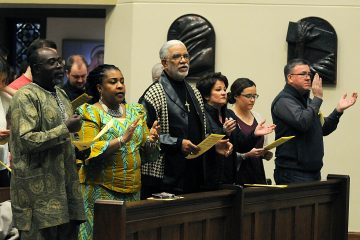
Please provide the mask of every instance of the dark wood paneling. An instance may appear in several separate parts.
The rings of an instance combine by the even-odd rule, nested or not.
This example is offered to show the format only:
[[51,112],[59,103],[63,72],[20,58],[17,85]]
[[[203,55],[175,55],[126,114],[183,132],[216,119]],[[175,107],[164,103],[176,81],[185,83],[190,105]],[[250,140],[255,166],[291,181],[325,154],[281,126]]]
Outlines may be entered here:
[[0,202],[3,202],[7,200],[10,200],[10,188],[8,187],[1,187],[0,190]]
[[347,231],[348,217],[348,201],[349,179],[347,176],[338,176],[330,175],[327,181],[302,184],[294,184],[282,189],[275,189],[253,188],[244,190],[244,199],[242,231],[242,240],[274,239],[277,240],[312,239],[316,240],[327,239],[334,240],[347,239]]
[[[294,233],[295,232],[291,230],[295,228],[295,215],[294,213],[295,209],[293,208],[288,208],[284,209],[279,209],[275,210],[275,221],[273,225],[274,231],[271,235],[272,235],[274,240],[275,239],[292,240],[295,239]],[[288,227],[283,227],[286,226]]]
[[319,239],[331,239],[331,235],[332,231],[331,230],[331,226],[332,222],[331,217],[332,208],[331,203],[322,203],[324,204],[319,204],[318,209],[318,222],[323,224],[317,226],[318,235]]
[[[112,240],[119,239],[123,240],[122,236],[113,236],[108,235],[104,238],[101,232],[109,232],[108,224],[126,226],[126,239],[147,240],[151,239],[162,240],[183,240],[202,239],[206,240],[227,239],[240,239],[235,237],[240,235],[240,215],[238,211],[241,200],[240,195],[242,192],[240,187],[236,186],[231,189],[194,194],[184,195],[184,198],[174,201],[148,201],[131,202],[124,204],[118,204],[111,207],[113,201],[97,201],[95,209],[95,218],[100,219],[108,218],[107,222],[99,220],[95,220],[95,234],[94,239],[105,239]],[[110,229],[123,229],[122,227]],[[114,222],[113,218],[117,218]]]
[[348,236],[348,240],[360,240],[360,232],[349,232]]
[[[294,184],[282,189],[274,188],[250,188],[244,189],[234,186],[230,189],[226,189],[217,191],[184,195],[184,199],[173,201],[145,201],[133,202],[122,205],[113,205],[107,203],[108,211],[95,206],[95,219],[109,218],[108,222],[95,221],[95,240],[102,239],[115,240],[125,240],[125,236],[119,236],[119,231],[126,231],[126,239],[137,240],[191,240],[195,239],[208,240],[298,240],[347,240],[349,177],[330,175],[327,181],[302,184]],[[116,229],[118,236],[113,236],[107,232]],[[108,227],[107,224],[112,224],[119,227]],[[105,239],[100,233],[108,234]],[[100,201],[97,205],[104,205]]]

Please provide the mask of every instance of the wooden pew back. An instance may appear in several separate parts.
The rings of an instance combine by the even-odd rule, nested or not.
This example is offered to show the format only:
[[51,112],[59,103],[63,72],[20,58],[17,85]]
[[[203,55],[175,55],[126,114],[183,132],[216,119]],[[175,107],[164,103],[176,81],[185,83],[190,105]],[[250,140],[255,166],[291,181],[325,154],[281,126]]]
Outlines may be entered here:
[[10,200],[10,188],[8,187],[0,187],[0,202],[4,202],[5,201]]
[[205,240],[216,239],[223,239],[232,240],[239,239],[240,233],[238,224],[240,219],[241,194],[240,187],[236,187],[237,190],[224,190],[183,195],[185,198],[171,201],[157,200],[152,200],[124,203],[113,201],[98,201],[95,205],[94,239],[121,240],[180,240],[201,239]]
[[94,238],[96,240],[191,240],[195,239],[210,240],[301,240],[305,239],[320,240],[324,239],[331,240],[347,240],[348,222],[349,176],[328,175],[328,180],[303,184],[294,184],[282,189],[270,188],[243,188],[236,186],[231,189],[227,189],[216,191],[184,195],[184,199],[172,201],[143,201],[124,203],[117,201],[98,201],[95,205]]
[[315,182],[303,184],[295,184],[283,189],[245,189],[244,194],[242,221],[242,227],[241,240],[259,239],[264,240],[268,239],[283,240],[301,240],[305,239],[322,240],[347,240],[348,224],[349,180],[349,176],[343,176],[329,175],[327,181]]

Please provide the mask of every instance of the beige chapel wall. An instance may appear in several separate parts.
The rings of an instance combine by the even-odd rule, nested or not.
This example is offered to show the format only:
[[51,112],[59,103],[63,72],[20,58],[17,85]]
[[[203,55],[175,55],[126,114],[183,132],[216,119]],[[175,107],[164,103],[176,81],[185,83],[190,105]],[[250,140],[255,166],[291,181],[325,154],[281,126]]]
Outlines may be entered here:
[[[337,32],[338,36],[338,82],[336,87],[327,87],[324,91],[324,103],[321,110],[328,115],[336,105],[341,94],[347,92],[360,90],[359,60],[360,52],[360,4],[356,1],[303,1],[299,6],[291,1],[272,1],[271,5],[263,1],[258,1],[254,4],[247,4],[242,1],[227,1],[227,3],[200,3],[204,1],[178,3],[171,1],[164,3],[143,0],[140,4],[136,1],[128,3],[119,2],[115,8],[108,12],[105,34],[105,61],[119,66],[123,71],[127,87],[127,101],[135,102],[151,82],[151,69],[154,64],[159,62],[158,51],[161,45],[165,42],[168,29],[171,23],[178,17],[184,14],[192,13],[201,15],[206,18],[213,24],[216,35],[216,62],[215,69],[228,76],[231,83],[238,77],[247,77],[252,79],[256,82],[260,96],[255,107],[267,120],[271,123],[270,104],[277,93],[282,89],[284,82],[282,71],[287,55],[287,44],[285,40],[289,21],[297,21],[302,18],[312,16],[320,17],[331,23]],[[351,175],[350,210],[349,231],[360,231],[360,163],[358,156],[359,142],[356,138],[360,133],[357,123],[360,116],[360,102],[354,108],[347,111],[341,119],[338,130],[331,135],[325,138],[325,164],[322,173],[324,179],[328,173]],[[268,177],[272,177],[274,162],[270,161],[265,164]]]
[[105,34],[105,19],[101,18],[57,18],[51,17],[47,19],[47,27],[46,32],[47,38],[56,42],[58,48],[58,52],[62,55],[62,44],[64,39],[81,40],[104,40]]

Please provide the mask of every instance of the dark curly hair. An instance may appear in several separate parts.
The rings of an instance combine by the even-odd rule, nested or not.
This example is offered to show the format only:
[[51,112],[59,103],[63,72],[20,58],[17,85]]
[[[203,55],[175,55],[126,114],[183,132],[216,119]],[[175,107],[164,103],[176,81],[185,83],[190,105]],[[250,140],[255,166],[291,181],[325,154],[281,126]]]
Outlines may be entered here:
[[114,65],[104,64],[98,66],[94,69],[88,74],[86,83],[85,87],[86,91],[87,94],[93,97],[90,101],[91,104],[95,103],[99,101],[100,95],[97,89],[97,84],[102,84],[103,78],[107,71],[111,70],[115,70],[120,71],[120,69]]
[[212,89],[218,80],[223,82],[225,85],[227,89],[228,85],[228,81],[227,77],[221,74],[221,72],[214,72],[216,73],[211,73],[207,75],[203,78],[197,82],[196,87],[198,89],[202,96],[205,102],[206,102],[206,98],[210,97]]
[[228,93],[228,103],[233,104],[236,102],[235,97],[239,96],[243,91],[246,88],[254,86],[256,87],[256,84],[251,80],[247,78],[237,78],[233,83],[230,88],[230,90]]

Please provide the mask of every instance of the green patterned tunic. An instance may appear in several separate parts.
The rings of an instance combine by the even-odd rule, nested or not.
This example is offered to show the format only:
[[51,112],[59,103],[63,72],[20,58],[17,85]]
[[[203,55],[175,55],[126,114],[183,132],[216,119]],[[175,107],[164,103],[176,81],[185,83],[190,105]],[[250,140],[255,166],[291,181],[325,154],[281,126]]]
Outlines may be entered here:
[[41,229],[66,223],[72,220],[85,221],[84,210],[75,163],[74,149],[70,140],[70,134],[64,122],[72,113],[72,106],[63,90],[56,87],[56,94],[52,94],[32,82],[18,91],[13,98],[10,109],[11,113],[11,128],[10,147],[13,158],[13,173],[11,181],[11,197],[13,214],[15,225],[19,230],[29,231],[33,223]]

